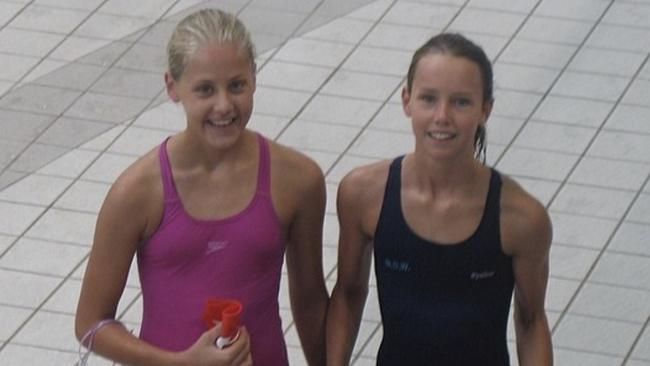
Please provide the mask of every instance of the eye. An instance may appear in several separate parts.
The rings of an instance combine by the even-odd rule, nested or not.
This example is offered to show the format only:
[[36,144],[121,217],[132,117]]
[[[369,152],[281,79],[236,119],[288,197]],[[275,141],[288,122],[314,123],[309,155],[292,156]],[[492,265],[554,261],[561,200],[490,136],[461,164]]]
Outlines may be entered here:
[[208,84],[201,84],[195,88],[195,92],[199,94],[201,96],[208,96],[213,94],[214,92],[214,88],[212,85]]
[[466,107],[471,105],[472,103],[471,99],[460,97],[462,98],[458,98],[454,99],[454,104],[459,107]]
[[420,95],[419,99],[428,104],[431,104],[435,102],[436,101],[436,97],[434,95],[430,94],[424,94]]
[[242,80],[234,80],[229,84],[229,88],[233,93],[237,93],[241,92],[245,89],[247,84],[246,81]]

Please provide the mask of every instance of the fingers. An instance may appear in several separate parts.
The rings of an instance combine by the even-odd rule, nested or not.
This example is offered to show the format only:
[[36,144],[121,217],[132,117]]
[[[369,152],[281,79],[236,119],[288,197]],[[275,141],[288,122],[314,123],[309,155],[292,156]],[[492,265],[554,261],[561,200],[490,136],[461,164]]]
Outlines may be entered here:
[[248,333],[244,327],[240,327],[239,332],[240,332],[239,337],[236,342],[235,342],[226,349],[228,352],[232,352],[233,360],[233,365],[252,365],[252,359],[250,353],[250,341]]

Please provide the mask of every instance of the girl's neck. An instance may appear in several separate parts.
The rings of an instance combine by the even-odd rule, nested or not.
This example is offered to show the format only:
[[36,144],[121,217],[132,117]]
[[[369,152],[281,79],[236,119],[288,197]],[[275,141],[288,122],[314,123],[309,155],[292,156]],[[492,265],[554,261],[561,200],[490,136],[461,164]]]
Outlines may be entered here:
[[251,150],[251,145],[255,137],[252,132],[245,130],[235,144],[223,149],[212,147],[200,141],[197,142],[187,130],[186,130],[172,137],[173,150],[178,152],[176,160],[182,168],[192,169],[196,168],[211,171],[240,162],[247,159]]

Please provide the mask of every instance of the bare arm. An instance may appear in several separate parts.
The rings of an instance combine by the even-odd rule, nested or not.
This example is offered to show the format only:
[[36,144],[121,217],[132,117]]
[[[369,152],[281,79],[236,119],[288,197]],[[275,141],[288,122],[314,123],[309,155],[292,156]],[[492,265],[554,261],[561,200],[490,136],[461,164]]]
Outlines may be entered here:
[[[153,186],[137,171],[127,170],[116,182],[111,189],[100,211],[96,226],[94,241],[89,260],[84,277],[75,320],[75,331],[78,339],[82,338],[85,333],[101,320],[115,318],[117,306],[125,285],[129,269],[139,242],[157,223],[151,220],[151,202],[147,191],[151,192]],[[93,344],[93,351],[122,364],[138,365],[218,365],[245,364],[250,361],[248,349],[248,337],[246,333],[238,343],[231,348],[221,351],[211,344],[218,335],[214,329],[205,333],[194,346],[184,352],[174,353],[157,348],[135,337],[119,324],[108,324],[96,333]]]
[[365,188],[363,184],[356,181],[355,177],[349,175],[340,183],[337,200],[337,205],[340,228],[337,281],[331,297],[327,320],[327,341],[328,365],[348,365],[352,354],[368,292],[368,282],[371,263],[371,256],[372,250],[371,239],[364,229],[363,216],[366,211],[360,190]]
[[325,320],[329,298],[324,281],[322,265],[322,231],[326,198],[323,174],[316,165],[311,162],[301,172],[306,181],[305,187],[298,204],[298,208],[289,229],[289,242],[286,253],[287,267],[289,278],[289,289],[293,315],[296,326],[308,364],[313,365],[325,365]]
[[543,206],[531,198],[522,205],[517,219],[512,227],[518,228],[511,231],[513,262],[513,268],[515,279],[514,310],[514,316],[519,364],[523,366],[547,366],[553,364],[551,337],[544,307],[546,289],[549,271],[549,249],[552,238],[552,230],[550,220]]

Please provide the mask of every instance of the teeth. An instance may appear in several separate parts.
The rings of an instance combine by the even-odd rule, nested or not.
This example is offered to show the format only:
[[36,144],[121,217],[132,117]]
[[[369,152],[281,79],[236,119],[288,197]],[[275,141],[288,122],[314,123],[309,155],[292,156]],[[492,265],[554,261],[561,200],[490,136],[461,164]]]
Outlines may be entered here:
[[453,137],[453,134],[444,132],[429,132],[428,134],[431,138],[439,140],[444,140],[449,139]]
[[217,127],[221,127],[226,126],[234,122],[234,117],[233,119],[227,120],[215,120],[209,119],[208,122],[210,124]]

